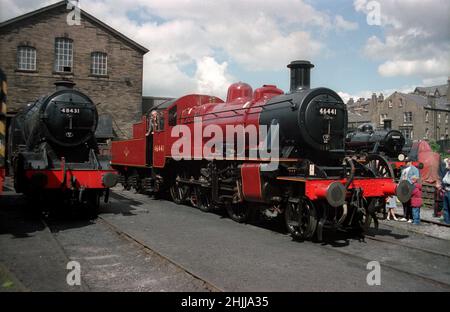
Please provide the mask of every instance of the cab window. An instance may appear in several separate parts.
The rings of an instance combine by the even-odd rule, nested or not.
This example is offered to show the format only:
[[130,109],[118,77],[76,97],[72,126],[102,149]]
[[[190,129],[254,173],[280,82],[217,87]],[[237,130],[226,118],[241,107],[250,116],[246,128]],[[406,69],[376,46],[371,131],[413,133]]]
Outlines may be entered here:
[[157,111],[153,111],[151,114],[151,121],[152,129],[157,132],[162,131],[164,131],[164,113],[163,111],[159,112]]
[[168,119],[169,125],[170,126],[172,127],[177,125],[177,106],[173,106],[169,111],[169,115]]

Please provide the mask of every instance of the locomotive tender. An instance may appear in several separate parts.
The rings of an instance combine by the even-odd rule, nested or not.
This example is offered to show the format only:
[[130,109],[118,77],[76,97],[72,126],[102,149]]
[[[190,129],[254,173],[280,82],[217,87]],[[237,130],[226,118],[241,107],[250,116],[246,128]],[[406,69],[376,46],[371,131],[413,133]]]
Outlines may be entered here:
[[[395,194],[403,201],[407,201],[411,194],[408,185],[402,182],[397,186],[391,177],[382,177],[379,169],[389,166],[385,158],[378,155],[369,155],[366,165],[346,156],[345,139],[347,128],[347,113],[345,105],[337,93],[327,88],[310,88],[310,69],[315,66],[307,61],[295,61],[288,65],[291,71],[291,90],[286,94],[274,85],[266,85],[253,91],[247,83],[236,83],[230,86],[226,102],[213,96],[191,94],[159,105],[145,115],[140,123],[133,125],[133,139],[113,142],[112,147],[112,164],[121,174],[121,183],[128,189],[132,187],[141,192],[160,194],[168,189],[175,203],[189,203],[205,212],[221,207],[225,208],[230,218],[238,222],[245,222],[255,211],[269,219],[284,216],[287,228],[295,239],[310,239],[316,234],[320,241],[325,227],[349,229],[367,230],[373,217],[376,224],[375,205],[387,196]],[[271,150],[269,138],[277,136],[279,140],[277,166],[267,166],[275,160],[260,156],[252,157],[254,151],[260,149],[261,145],[250,140],[245,129],[251,125],[259,129],[263,125],[276,127],[268,133],[265,141]],[[177,149],[172,148],[180,138],[172,133],[179,126],[189,127],[191,134],[199,127],[206,133],[201,140],[191,139],[192,148],[189,152],[193,157],[177,161]],[[210,150],[210,154],[196,155],[195,150],[205,151],[214,136],[206,130],[208,126],[214,126],[217,132],[226,133],[230,126],[241,127],[234,135],[245,139],[244,153],[239,153],[237,146],[223,140]]]
[[98,114],[96,106],[88,96],[73,88],[75,84],[70,81],[60,81],[56,84],[56,91],[40,98],[23,109],[12,119],[9,134],[9,156],[14,176],[14,185],[16,192],[25,194],[37,199],[46,198],[56,198],[71,204],[84,204],[94,209],[98,208],[101,196],[105,194],[105,203],[109,194],[109,188],[114,186],[117,182],[117,174],[110,166],[110,158],[99,155],[95,136],[98,120]]

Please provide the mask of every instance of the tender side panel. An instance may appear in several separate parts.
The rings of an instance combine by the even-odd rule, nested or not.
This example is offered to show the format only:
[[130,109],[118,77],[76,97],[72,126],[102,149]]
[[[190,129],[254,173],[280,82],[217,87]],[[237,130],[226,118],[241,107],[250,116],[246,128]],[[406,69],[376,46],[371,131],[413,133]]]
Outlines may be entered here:
[[142,120],[144,121],[134,124],[133,125],[133,137],[134,139],[139,138],[144,138],[146,133],[146,127],[145,120]]
[[111,153],[112,151],[112,165],[142,166],[146,166],[146,138],[119,141],[112,142]]

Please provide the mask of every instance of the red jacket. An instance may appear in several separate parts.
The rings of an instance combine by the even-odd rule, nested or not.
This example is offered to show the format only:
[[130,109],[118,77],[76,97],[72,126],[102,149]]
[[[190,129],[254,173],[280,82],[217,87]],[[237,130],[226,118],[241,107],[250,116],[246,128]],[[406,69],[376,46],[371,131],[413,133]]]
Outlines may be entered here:
[[421,207],[423,203],[422,200],[422,185],[416,182],[414,185],[414,188],[412,193],[411,202],[411,207],[416,207],[414,208]]

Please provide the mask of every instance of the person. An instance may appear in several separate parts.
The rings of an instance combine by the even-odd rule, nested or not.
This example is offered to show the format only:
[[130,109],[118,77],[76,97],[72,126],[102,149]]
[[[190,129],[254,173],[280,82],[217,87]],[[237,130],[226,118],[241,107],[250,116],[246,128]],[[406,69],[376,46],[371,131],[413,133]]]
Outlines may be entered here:
[[[400,180],[405,180],[412,184],[413,184],[412,177],[417,176],[415,177],[420,177],[420,174],[418,168],[413,165],[411,160],[407,158],[407,162],[406,165],[402,170]],[[412,224],[412,215],[411,200],[407,201],[409,202],[403,203],[404,216],[399,220],[402,221],[407,221]]]
[[441,186],[443,191],[444,191],[443,200],[443,222],[447,224],[450,224],[450,214],[449,210],[450,208],[450,158],[446,158],[444,161],[446,166],[445,170],[443,174]]
[[391,220],[390,216],[391,217],[392,215],[392,219],[396,221],[398,220],[395,214],[395,210],[397,206],[397,200],[396,196],[388,196],[386,200],[386,208],[388,209],[387,216],[386,220]]
[[420,209],[423,203],[422,200],[422,187],[420,183],[418,183],[419,178],[417,177],[419,176],[414,176],[413,175],[412,180],[414,187],[413,192],[412,190],[411,203],[413,220],[412,224],[417,225],[421,224],[420,223]]

